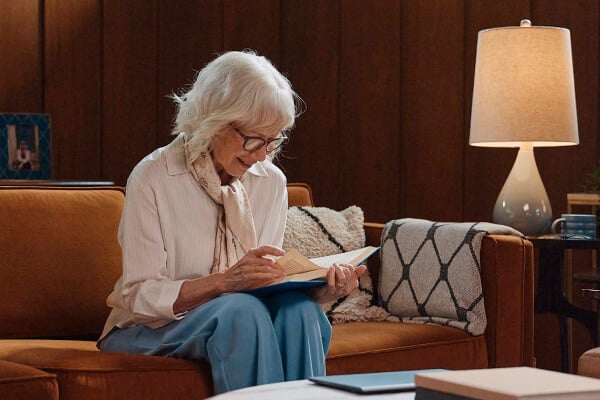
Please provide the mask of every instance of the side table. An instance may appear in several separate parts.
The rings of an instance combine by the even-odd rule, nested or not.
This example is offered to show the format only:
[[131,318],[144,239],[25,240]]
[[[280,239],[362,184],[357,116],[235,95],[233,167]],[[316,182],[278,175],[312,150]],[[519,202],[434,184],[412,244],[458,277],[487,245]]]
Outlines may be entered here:
[[[571,214],[577,212],[596,214],[600,205],[600,195],[597,193],[567,193],[567,213]],[[573,280],[577,280],[587,282],[598,282],[598,279],[594,277],[590,280],[586,274],[573,274]],[[572,300],[572,280],[570,279],[566,282],[565,290],[568,298]],[[598,267],[598,257],[595,250],[591,253],[593,253],[591,269],[594,270]],[[570,276],[572,272],[572,257],[569,257],[567,261],[567,276]]]
[[554,313],[558,315],[559,321],[560,344],[561,352],[561,370],[569,373],[568,337],[567,318],[578,320],[587,328],[591,335],[593,344],[597,345],[598,330],[596,312],[577,307],[570,303],[565,295],[563,287],[563,275],[565,268],[565,251],[570,249],[577,250],[600,250],[600,240],[588,240],[533,237],[528,237],[534,247],[539,250],[537,286],[535,296],[535,313]]

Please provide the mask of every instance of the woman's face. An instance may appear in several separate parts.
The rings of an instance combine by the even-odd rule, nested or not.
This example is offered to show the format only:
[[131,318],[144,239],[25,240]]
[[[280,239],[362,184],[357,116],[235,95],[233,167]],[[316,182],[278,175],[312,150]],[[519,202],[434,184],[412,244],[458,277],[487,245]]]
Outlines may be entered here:
[[260,137],[266,140],[272,138],[275,134],[269,136],[255,132],[242,132],[230,126],[222,133],[215,136],[213,144],[213,150],[212,155],[215,166],[218,173],[221,178],[222,183],[227,183],[233,177],[241,177],[256,161],[264,161],[267,155],[266,145],[255,151],[250,152],[244,149],[244,140],[243,135]]

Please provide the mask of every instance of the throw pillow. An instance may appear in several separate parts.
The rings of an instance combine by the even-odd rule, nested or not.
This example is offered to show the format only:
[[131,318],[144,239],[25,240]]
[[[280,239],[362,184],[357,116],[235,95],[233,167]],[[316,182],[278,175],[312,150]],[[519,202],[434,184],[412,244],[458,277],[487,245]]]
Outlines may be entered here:
[[405,322],[420,323],[433,323],[451,326],[464,330],[472,335],[480,335],[485,332],[486,320],[480,273],[480,250],[483,236],[490,233],[522,236],[520,233],[509,227],[487,223],[442,223],[416,219],[401,219],[387,222],[382,236],[381,267],[379,286],[380,299],[384,308]]
[[292,207],[288,209],[287,221],[283,245],[284,249],[295,248],[309,258],[319,257],[354,250],[365,246],[365,235],[363,226],[364,218],[363,210],[356,206],[351,206],[341,211],[337,211],[324,207]]
[[[324,207],[291,207],[288,212],[287,223],[284,237],[283,248],[288,249],[295,248],[308,257],[313,258],[330,255],[357,249],[365,246],[364,217],[363,211],[358,206],[351,206],[341,211],[337,211]],[[359,287],[347,296],[340,298],[335,301],[320,305],[333,324],[353,321],[384,320],[389,319],[398,320],[383,309],[374,305],[372,281],[367,271],[359,280]]]

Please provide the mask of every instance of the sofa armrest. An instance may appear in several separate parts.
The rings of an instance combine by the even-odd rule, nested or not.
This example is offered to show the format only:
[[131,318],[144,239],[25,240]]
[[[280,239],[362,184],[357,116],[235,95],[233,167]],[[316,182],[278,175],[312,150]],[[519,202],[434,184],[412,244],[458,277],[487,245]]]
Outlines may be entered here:
[[489,367],[534,366],[533,343],[534,305],[534,277],[533,248],[532,243],[519,237],[502,235],[488,235],[483,239],[481,251],[481,263],[483,292],[487,321],[487,325],[485,333],[487,346]]

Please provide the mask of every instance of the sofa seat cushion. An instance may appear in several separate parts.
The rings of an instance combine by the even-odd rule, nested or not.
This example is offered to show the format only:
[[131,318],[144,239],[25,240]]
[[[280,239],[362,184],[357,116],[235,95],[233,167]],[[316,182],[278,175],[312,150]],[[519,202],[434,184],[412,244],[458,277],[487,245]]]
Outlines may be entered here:
[[461,330],[452,327],[432,325],[420,325],[392,322],[357,322],[350,324],[334,325],[332,340],[327,359],[327,374],[339,374],[434,368],[461,369],[487,368],[488,362],[485,336],[472,336]]
[[210,367],[208,363],[199,364],[185,360],[154,356],[137,355],[122,353],[100,352],[92,341],[46,340],[15,340],[0,340],[0,359],[6,360],[23,364],[56,374],[60,391],[60,399],[137,399],[160,398],[202,398],[213,394]]
[[32,367],[2,360],[0,360],[0,397],[4,399],[18,400],[23,399],[28,400],[32,399],[41,400],[58,400],[58,384],[55,375],[43,371]]

